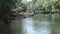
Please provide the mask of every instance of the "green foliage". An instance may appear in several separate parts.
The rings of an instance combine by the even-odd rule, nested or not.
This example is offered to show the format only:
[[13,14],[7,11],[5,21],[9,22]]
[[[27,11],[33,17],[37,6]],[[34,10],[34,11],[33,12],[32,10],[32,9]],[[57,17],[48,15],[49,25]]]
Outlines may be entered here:
[[21,6],[23,9],[21,10],[25,12],[27,7],[26,5],[22,3]]
[[16,0],[0,0],[0,17],[3,21],[7,21],[8,23],[8,20],[11,20],[11,14],[10,16],[11,12],[11,7],[15,6],[16,2]]
[[56,9],[60,9],[60,1],[56,1],[54,4],[54,5]]
[[60,9],[60,0],[32,0],[31,2],[25,3],[23,3],[27,5],[27,10],[36,11],[51,11],[49,12],[54,11],[55,11]]

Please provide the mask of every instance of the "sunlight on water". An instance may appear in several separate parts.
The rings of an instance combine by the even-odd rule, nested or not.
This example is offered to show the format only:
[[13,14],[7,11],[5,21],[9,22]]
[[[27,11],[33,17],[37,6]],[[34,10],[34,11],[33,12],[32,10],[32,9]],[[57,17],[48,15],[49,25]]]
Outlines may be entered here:
[[[39,22],[39,23],[37,23],[37,21],[33,21],[33,19],[32,18],[26,18],[22,20],[23,24],[22,25],[23,25],[23,30],[22,33],[24,33],[24,34],[51,34],[51,28],[49,28],[50,27],[50,22],[45,21],[41,22],[41,23]],[[37,26],[33,26],[34,24],[33,23],[39,24],[38,25],[42,25],[42,26],[38,26],[39,28],[36,28]],[[40,24],[39,23],[40,23]]]

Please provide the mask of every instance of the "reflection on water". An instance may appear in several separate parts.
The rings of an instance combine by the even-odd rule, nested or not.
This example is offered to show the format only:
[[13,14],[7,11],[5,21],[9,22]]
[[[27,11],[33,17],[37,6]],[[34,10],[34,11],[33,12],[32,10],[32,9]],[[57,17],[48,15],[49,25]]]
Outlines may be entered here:
[[0,24],[0,34],[60,34],[60,15],[58,14],[43,14],[45,15],[41,14],[40,15],[36,15],[32,17],[28,17],[23,19],[15,20],[11,21],[13,22],[9,24]]
[[[23,33],[26,34],[51,34],[51,23],[48,21],[41,21],[36,19],[36,21],[32,18],[27,18],[22,20],[23,24]],[[38,17],[38,19],[39,19],[39,18]]]

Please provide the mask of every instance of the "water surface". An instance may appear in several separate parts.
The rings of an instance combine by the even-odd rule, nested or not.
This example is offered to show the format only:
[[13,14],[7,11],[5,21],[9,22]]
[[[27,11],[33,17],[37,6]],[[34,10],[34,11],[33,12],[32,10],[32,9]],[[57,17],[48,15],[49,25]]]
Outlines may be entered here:
[[[14,20],[13,19],[12,23],[8,24],[4,24],[6,25],[2,24],[5,25],[0,28],[0,31],[4,34],[60,34],[60,15],[58,14],[40,14],[33,16],[22,19]],[[3,31],[4,31],[4,32],[3,33]],[[7,33],[7,32],[8,32],[9,33]]]

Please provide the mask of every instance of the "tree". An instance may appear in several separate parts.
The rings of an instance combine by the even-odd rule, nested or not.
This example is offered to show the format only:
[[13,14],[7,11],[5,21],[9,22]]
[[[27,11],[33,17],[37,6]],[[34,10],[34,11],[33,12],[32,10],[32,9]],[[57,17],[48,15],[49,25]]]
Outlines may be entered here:
[[10,17],[11,11],[11,7],[14,6],[15,6],[16,0],[0,0],[0,18],[4,21],[6,22],[4,23],[7,23],[11,21],[11,15]]
[[56,9],[60,9],[60,1],[56,1],[54,4],[54,5]]

